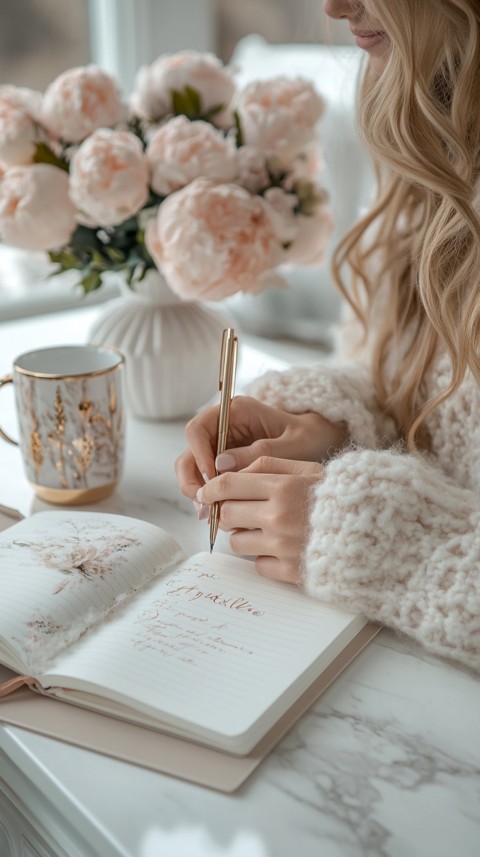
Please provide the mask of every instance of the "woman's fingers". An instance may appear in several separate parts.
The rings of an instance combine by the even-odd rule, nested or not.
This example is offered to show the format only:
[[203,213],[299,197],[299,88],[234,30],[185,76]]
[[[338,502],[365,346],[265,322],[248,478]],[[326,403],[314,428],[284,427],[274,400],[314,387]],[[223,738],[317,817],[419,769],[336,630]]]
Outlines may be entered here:
[[248,473],[281,474],[297,476],[308,476],[321,478],[324,468],[320,463],[311,461],[293,460],[268,456],[262,456],[250,464],[243,472]]
[[223,472],[230,470],[240,471],[248,468],[260,459],[266,460],[267,459],[290,459],[292,452],[292,446],[291,437],[285,433],[276,438],[263,438],[252,443],[247,446],[235,448],[230,448],[215,459],[215,464],[218,471]]
[[[230,411],[228,449],[223,455],[223,467],[221,460],[218,470],[240,470],[260,455],[270,454],[270,441],[262,436],[270,430],[262,423],[266,412],[271,423],[275,423],[276,411],[249,398],[240,396],[233,398]],[[206,409],[190,420],[185,427],[185,436],[199,472],[203,477],[203,482],[216,476],[216,462],[219,406]],[[276,425],[269,428],[275,433]]]
[[192,500],[196,499],[198,489],[204,484],[204,480],[197,467],[195,459],[190,451],[188,450],[178,457],[175,463],[175,470],[178,483],[183,494]]
[[232,551],[241,556],[255,557],[255,570],[261,575],[268,578],[294,584],[298,583],[300,567],[300,554],[295,550],[290,553],[279,556],[270,554],[270,546],[262,531],[258,530],[246,531],[241,530],[233,532],[229,540]]
[[228,531],[238,529],[253,530],[259,526],[259,521],[263,521],[263,517],[265,512],[265,500],[228,500],[221,503],[219,525],[221,529]]
[[236,554],[246,557],[255,557],[255,566],[258,573],[266,577],[291,583],[298,583],[300,555],[295,544],[288,544],[288,539],[285,539],[285,545],[274,541],[261,529],[238,529],[231,533],[229,540],[231,550]]
[[196,490],[202,483],[213,479],[217,472],[299,473],[287,465],[283,471],[274,461],[307,459],[316,468],[320,467],[316,463],[322,456],[326,446],[331,440],[329,433],[333,426],[316,413],[309,413],[294,415],[263,404],[249,397],[239,396],[232,400],[230,415],[230,424],[227,449],[216,458],[219,406],[206,409],[187,424],[185,432],[190,451],[179,458],[176,467],[178,479],[182,492],[193,499]]
[[197,493],[196,498],[199,502],[210,504],[214,502],[223,502],[229,500],[245,500],[249,501],[269,499],[275,486],[272,483],[273,474],[255,473],[249,473],[245,470],[240,473],[227,472],[220,475],[201,487]]
[[298,581],[300,558],[304,548],[308,523],[308,513],[311,487],[322,478],[323,467],[317,463],[262,457],[240,472],[226,472],[204,485],[197,494],[197,500],[205,503],[220,502],[220,528],[231,532],[230,545],[233,552],[242,555],[257,557],[256,563],[257,571],[265,576],[293,583]]
[[237,447],[231,447],[216,457],[215,464],[218,472],[233,471],[239,471],[244,469],[260,457],[273,456],[277,449],[277,455],[281,456],[281,451],[278,440],[272,440],[265,438],[253,442],[249,446]]
[[218,426],[218,406],[208,409],[192,419],[187,424],[185,428],[185,435],[190,448],[189,450],[195,461],[197,470],[202,476],[202,481],[212,478],[216,473],[214,461],[215,458]]
[[[214,406],[203,411],[188,422],[185,429],[186,438],[191,451],[196,461],[199,472],[211,478],[216,474],[215,463],[215,458],[217,451],[217,443],[219,406]],[[232,400],[230,411],[228,446],[234,448],[247,446],[258,437],[263,435],[263,427],[257,413],[258,409],[262,414],[265,407],[251,398],[238,396]],[[223,469],[239,469],[236,467],[227,467]],[[274,413],[273,409],[267,408],[268,411]]]
[[291,550],[297,550],[297,542],[304,537],[307,515],[308,496],[311,486],[321,478],[322,467],[311,462],[291,462],[283,460],[270,459],[254,463],[251,469],[258,468],[262,472],[252,472],[248,469],[239,473],[224,473],[204,486],[197,492],[197,500],[205,504],[220,502],[220,528],[227,531],[238,531],[232,538],[231,548],[236,552],[279,556],[288,555]]
[[260,500],[271,500],[276,496],[283,494],[289,490],[289,477],[302,477],[313,482],[321,478],[323,471],[322,465],[312,462],[292,461],[266,457],[262,457],[240,472],[226,472],[211,480],[200,488],[196,496],[197,501],[208,504],[230,500],[245,500],[249,501]]
[[300,566],[300,561],[299,557],[288,560],[282,559],[272,556],[257,556],[255,563],[255,568],[258,574],[267,578],[293,584],[298,584],[299,580]]
[[319,461],[325,457],[327,449],[334,448],[340,430],[315,413],[291,414],[256,403],[256,410],[254,415],[250,413],[252,409],[250,404],[242,405],[251,401],[247,398],[239,398],[239,406],[234,415],[235,430],[230,438],[228,449],[216,459],[216,468],[220,472],[245,469],[258,458],[268,457],[281,459]]

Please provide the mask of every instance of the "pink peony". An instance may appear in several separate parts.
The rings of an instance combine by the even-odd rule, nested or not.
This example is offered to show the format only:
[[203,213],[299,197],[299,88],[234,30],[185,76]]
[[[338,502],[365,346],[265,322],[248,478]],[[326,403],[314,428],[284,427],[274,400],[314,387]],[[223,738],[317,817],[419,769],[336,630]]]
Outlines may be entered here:
[[120,223],[137,212],[146,202],[149,194],[148,181],[148,163],[143,153],[139,139],[129,132],[106,129],[99,129],[81,144],[72,158],[70,170],[70,193],[81,214],[82,221],[90,225],[109,227]]
[[313,140],[310,144],[305,147],[298,157],[294,159],[289,170],[289,180],[294,181],[297,179],[315,180],[320,173],[324,166],[324,163],[318,140]]
[[0,98],[0,161],[7,165],[31,163],[35,154],[36,142],[36,128],[33,119],[23,108],[12,104]]
[[266,156],[265,152],[253,146],[245,145],[236,150],[236,155],[237,165],[236,182],[246,189],[251,193],[256,194],[268,187],[270,183],[270,177],[268,172]]
[[47,89],[44,95],[42,107],[42,120],[49,132],[67,143],[77,143],[83,140],[97,128],[113,126],[124,118],[125,111],[117,84],[112,76],[93,65],[67,70],[56,78]]
[[134,91],[131,97],[130,106],[132,113],[148,121],[156,121],[173,112],[172,95],[174,91],[183,92],[188,85],[200,94],[202,114],[215,107],[222,105],[224,110],[212,119],[217,124],[223,126],[227,108],[234,94],[235,86],[230,73],[215,55],[193,51],[184,51],[171,55],[162,55],[149,66],[143,66],[137,74]]
[[0,185],[0,234],[3,241],[10,245],[29,250],[49,250],[58,248],[68,242],[75,227],[75,210],[68,193],[68,176],[66,172],[48,164],[35,164],[30,166],[15,166],[6,171]]
[[161,205],[155,220],[150,221],[146,234],[147,247],[158,267],[164,274],[173,291],[185,299],[219,300],[238,291],[257,291],[261,286],[259,280],[262,274],[279,262],[279,248],[274,236],[270,218],[262,199],[233,184],[216,185],[205,179],[197,179],[189,185],[168,197]]
[[153,135],[147,149],[147,156],[152,169],[151,185],[159,195],[166,195],[185,186],[196,178],[203,176],[219,183],[234,181],[236,170],[235,156],[236,148],[233,139],[227,138],[210,124],[202,121],[191,122],[185,116],[179,115],[164,125]]
[[331,210],[325,205],[321,204],[316,209],[314,214],[310,216],[302,215],[296,215],[297,229],[297,234],[292,244],[285,252],[283,262],[287,263],[309,265],[319,265],[324,262],[327,245],[332,233],[334,224]]
[[34,120],[39,121],[42,102],[42,92],[25,87],[18,87],[10,84],[0,85],[0,100],[5,100],[15,105],[23,108]]
[[275,156],[283,163],[287,163],[301,151],[314,137],[316,124],[324,111],[324,101],[309,81],[299,77],[292,79],[282,76],[268,80],[253,82],[245,87],[238,95],[235,106],[239,115],[245,144],[258,146],[271,156]]
[[38,114],[41,102],[41,94],[29,89],[6,85],[0,87],[0,162],[9,165],[31,163],[35,152],[37,133],[35,121]]
[[264,199],[268,207],[277,240],[283,245],[287,244],[295,240],[298,232],[298,218],[295,213],[295,209],[298,204],[298,197],[294,194],[287,193],[282,189],[278,187],[268,188],[264,195]]
[[328,242],[333,230],[333,216],[326,203],[327,194],[320,194],[313,215],[299,214],[296,209],[300,201],[295,193],[289,193],[277,187],[267,189],[264,195],[264,199],[269,211],[275,236],[283,248],[282,262],[288,264],[321,265],[325,260],[325,253]]

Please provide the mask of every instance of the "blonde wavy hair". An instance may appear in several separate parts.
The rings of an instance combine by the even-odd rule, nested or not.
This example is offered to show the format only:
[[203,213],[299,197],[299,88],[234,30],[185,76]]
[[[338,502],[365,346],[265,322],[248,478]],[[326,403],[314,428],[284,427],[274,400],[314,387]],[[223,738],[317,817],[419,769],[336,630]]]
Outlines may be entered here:
[[[406,439],[410,450],[430,445],[425,420],[434,408],[458,389],[468,369],[480,385],[480,217],[473,207],[474,189],[480,180],[480,0],[381,0],[374,13],[392,42],[386,68],[378,77],[367,67],[360,87],[359,122],[364,139],[376,163],[378,188],[375,202],[369,212],[354,225],[339,244],[334,255],[334,273],[337,283],[364,324],[367,341],[373,342],[372,367],[378,402],[396,421],[400,435]],[[425,377],[440,347],[449,353],[452,377],[447,388],[430,400],[425,393]],[[344,283],[345,265],[350,269],[349,284]],[[380,288],[384,296],[380,304]]]

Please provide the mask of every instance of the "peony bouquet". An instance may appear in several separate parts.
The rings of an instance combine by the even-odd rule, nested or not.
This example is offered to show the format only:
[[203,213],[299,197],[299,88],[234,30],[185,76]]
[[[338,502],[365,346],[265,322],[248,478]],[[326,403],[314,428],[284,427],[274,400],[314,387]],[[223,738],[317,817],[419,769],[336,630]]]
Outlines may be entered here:
[[160,269],[174,293],[185,299],[217,300],[239,291],[259,291],[266,283],[271,270],[288,263],[320,263],[333,225],[325,190],[315,182],[320,162],[316,126],[325,104],[310,82],[301,78],[279,77],[237,88],[233,72],[212,55],[187,51],[162,57],[140,69],[128,105],[123,101],[115,79],[94,65],[68,70],[55,79],[44,93],[7,85],[0,87],[0,240],[23,249],[47,251],[57,274],[74,268],[86,293],[99,287],[106,271],[122,271],[129,285],[142,278],[150,267]]

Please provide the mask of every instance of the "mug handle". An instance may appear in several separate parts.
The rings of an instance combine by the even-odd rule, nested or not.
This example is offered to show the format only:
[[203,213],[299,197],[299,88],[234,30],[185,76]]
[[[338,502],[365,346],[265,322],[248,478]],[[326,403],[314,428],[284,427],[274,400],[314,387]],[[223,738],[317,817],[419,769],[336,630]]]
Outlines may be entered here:
[[[14,445],[18,446],[20,444],[6,432],[0,427],[0,437],[6,441]],[[13,376],[7,375],[0,379],[0,388],[5,385],[9,383],[13,383]]]

